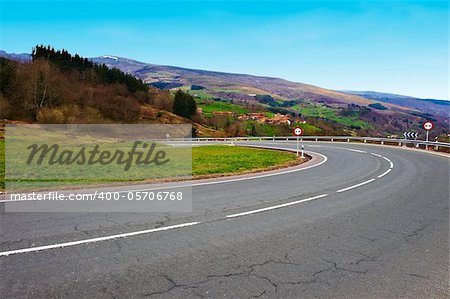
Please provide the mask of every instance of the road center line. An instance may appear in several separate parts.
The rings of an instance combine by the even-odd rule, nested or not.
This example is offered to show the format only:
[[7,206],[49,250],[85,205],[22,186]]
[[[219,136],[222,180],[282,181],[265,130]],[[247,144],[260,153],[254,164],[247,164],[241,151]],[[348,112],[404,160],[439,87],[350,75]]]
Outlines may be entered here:
[[133,236],[163,231],[180,228],[196,225],[201,223],[199,222],[192,222],[190,223],[186,223],[175,225],[157,228],[152,229],[120,234],[81,240],[42,246],[26,248],[22,249],[0,252],[0,256],[6,256],[23,253],[34,252],[52,249],[61,248],[79,245],[104,241]]
[[371,179],[369,180],[368,180],[364,182],[348,187],[343,189],[338,190],[337,192],[339,193],[347,191],[361,186],[372,182],[376,180],[377,179]]
[[347,148],[346,150],[354,152],[363,153],[368,153],[365,151],[359,150]]
[[389,162],[390,167],[392,170],[393,166],[393,162],[389,159],[386,157],[382,156],[383,159]]
[[268,207],[249,211],[230,215],[225,216],[228,218],[232,218],[249,215],[252,214],[263,212],[293,205],[300,203],[301,203],[314,200],[328,196],[326,195],[328,194],[323,194],[321,195],[312,197],[296,201],[286,203]]
[[381,178],[388,174],[392,169],[393,168],[389,168],[388,170],[381,174],[382,175],[377,176],[377,178]]

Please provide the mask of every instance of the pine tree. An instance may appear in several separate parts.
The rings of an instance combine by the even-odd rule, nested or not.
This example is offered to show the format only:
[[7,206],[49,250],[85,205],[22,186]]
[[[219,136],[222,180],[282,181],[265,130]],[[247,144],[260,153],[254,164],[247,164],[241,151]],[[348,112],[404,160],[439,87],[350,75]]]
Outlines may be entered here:
[[191,95],[180,90],[178,90],[175,95],[174,99],[173,110],[172,108],[173,113],[186,118],[189,118],[196,114],[196,110],[197,108],[195,100]]
[[173,108],[172,110],[174,114],[184,117],[187,117],[187,104],[185,100],[184,93],[180,90],[178,90],[175,95],[174,99]]

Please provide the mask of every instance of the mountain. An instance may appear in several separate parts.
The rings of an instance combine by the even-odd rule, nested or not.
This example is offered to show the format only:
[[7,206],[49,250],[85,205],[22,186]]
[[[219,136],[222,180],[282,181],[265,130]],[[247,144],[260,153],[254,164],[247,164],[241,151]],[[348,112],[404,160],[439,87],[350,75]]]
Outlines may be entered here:
[[23,62],[22,63],[31,61],[31,55],[26,53],[17,54],[13,53],[7,53],[6,51],[2,50],[0,50],[0,57],[19,62]]
[[250,100],[254,99],[248,94],[266,95],[268,94],[280,99],[307,98],[319,102],[334,104],[344,104],[353,103],[366,105],[374,102],[374,101],[358,96],[343,93],[322,88],[307,84],[291,82],[283,79],[277,78],[219,72],[160,65],[144,63],[129,59],[115,56],[103,56],[90,59],[96,63],[105,64],[110,67],[115,67],[132,74],[150,84],[161,85],[165,83],[169,87],[173,86],[177,87],[185,85],[197,85],[205,87],[214,94],[220,97],[221,93],[233,92],[241,95],[234,95],[237,99]]
[[192,114],[185,118],[170,112],[173,105],[171,93],[147,86],[140,80],[119,70],[96,64],[77,55],[72,55],[64,50],[56,50],[52,47],[38,46],[33,50],[33,60],[24,60],[23,55],[12,55],[2,52],[4,57],[0,58],[0,117],[3,121],[0,128],[7,122],[64,124],[81,123],[85,124],[108,123],[172,124],[189,123],[193,129],[192,133],[198,136],[224,136],[222,132],[201,125],[190,118]]
[[148,64],[137,61],[130,59],[108,55],[104,55],[99,57],[94,58],[90,58],[91,61],[98,64],[104,64],[108,66],[109,67],[114,67],[119,69],[127,73],[133,74],[140,69],[141,69],[148,65]]
[[436,114],[448,117],[450,110],[450,101],[434,99],[425,99],[402,95],[387,93],[378,92],[372,91],[359,91],[343,90],[339,92],[341,92],[353,95],[357,95],[370,99],[382,102],[389,103],[401,106],[419,110],[426,113],[432,114]]
[[[116,68],[143,80],[146,84],[162,90],[173,90],[182,89],[195,97],[198,106],[205,112],[199,121],[214,129],[234,128],[240,132],[253,132],[253,122],[239,120],[238,115],[250,112],[264,112],[269,118],[277,113],[289,115],[294,119],[306,120],[311,134],[346,134],[379,136],[400,135],[405,131],[421,132],[421,125],[426,120],[434,120],[436,125],[435,134],[447,134],[449,124],[448,113],[449,104],[444,101],[419,99],[412,97],[374,92],[342,91],[331,90],[308,84],[293,82],[278,78],[220,72],[147,63],[112,55],[106,55],[89,59],[93,62],[105,65],[110,68]],[[229,112],[235,114],[235,118],[227,121],[218,119],[214,111]],[[8,55],[11,59],[24,59],[23,53],[18,56],[1,51],[0,56]],[[273,135],[272,129],[268,128],[257,134]],[[269,127],[262,124],[259,127]]]
[[330,131],[328,125],[342,129],[348,134],[360,134],[383,135],[395,134],[400,135],[405,131],[420,131],[422,123],[426,120],[434,120],[441,133],[446,132],[449,124],[448,119],[448,105],[440,101],[419,99],[405,96],[389,95],[373,92],[335,91],[307,84],[293,82],[278,78],[219,72],[145,63],[115,56],[104,56],[91,59],[97,63],[103,63],[110,67],[115,67],[132,74],[148,84],[161,89],[182,89],[190,91],[193,95],[197,96],[199,101],[210,100],[231,101],[236,104],[246,107],[261,107],[271,112],[277,113],[297,115],[325,130]]

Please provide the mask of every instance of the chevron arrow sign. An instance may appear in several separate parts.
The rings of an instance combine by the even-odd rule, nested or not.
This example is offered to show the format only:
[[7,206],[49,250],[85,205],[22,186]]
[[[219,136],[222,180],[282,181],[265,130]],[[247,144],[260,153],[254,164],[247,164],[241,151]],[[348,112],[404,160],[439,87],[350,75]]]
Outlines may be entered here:
[[412,138],[418,138],[419,133],[409,132],[404,132],[403,135],[405,139]]

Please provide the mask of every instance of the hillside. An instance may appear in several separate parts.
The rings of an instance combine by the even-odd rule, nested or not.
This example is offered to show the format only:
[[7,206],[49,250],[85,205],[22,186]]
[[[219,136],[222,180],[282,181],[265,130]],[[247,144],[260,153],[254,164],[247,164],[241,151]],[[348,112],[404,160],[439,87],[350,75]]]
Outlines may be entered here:
[[290,114],[307,120],[321,129],[323,134],[332,131],[336,133],[340,131],[347,134],[400,135],[405,131],[415,131],[420,132],[422,122],[430,119],[436,121],[438,134],[447,132],[448,124],[448,111],[446,106],[431,100],[425,102],[421,99],[406,97],[399,101],[391,97],[387,100],[365,93],[358,93],[334,91],[307,84],[292,82],[282,79],[249,75],[200,70],[150,64],[114,56],[103,56],[91,59],[97,63],[103,63],[111,67],[115,67],[128,72],[152,86],[165,90],[183,89],[188,90],[197,97],[200,103],[205,100],[213,100],[240,105],[247,109],[275,113]]
[[419,110],[425,113],[436,114],[441,116],[448,117],[450,110],[450,101],[443,100],[429,99],[424,99],[401,95],[388,93],[384,93],[371,91],[350,91],[346,90],[341,92],[353,95],[357,95],[370,99],[382,102],[394,104],[400,106],[406,107]]
[[111,67],[115,67],[132,74],[148,83],[162,83],[171,84],[174,88],[186,85],[198,85],[203,86],[210,90],[211,94],[219,96],[224,93],[242,93],[242,99],[254,99],[247,94],[258,94],[263,95],[270,94],[281,99],[302,98],[307,98],[319,102],[348,104],[346,103],[365,104],[369,104],[375,102],[362,97],[347,94],[325,89],[311,85],[300,83],[291,82],[283,79],[242,74],[236,74],[183,68],[179,67],[148,64],[124,58],[112,56],[103,56],[96,58],[92,58],[93,62],[104,64]]
[[[75,123],[91,124],[104,123],[156,123],[160,124],[189,123],[194,127],[193,134],[200,136],[222,136],[222,133],[205,127],[189,118],[183,118],[170,112],[174,101],[170,92],[147,86],[141,80],[119,70],[96,64],[78,55],[72,55],[64,50],[56,50],[50,47],[38,46],[33,49],[32,59],[19,62],[15,59],[0,58],[0,118],[6,122],[43,123],[49,124],[56,123],[70,124]],[[17,56],[8,55],[8,58],[17,58]]]
[[[113,70],[118,69],[141,80],[150,87],[152,97],[139,103],[150,104],[162,111],[171,111],[170,98],[176,90],[180,89],[194,97],[199,109],[198,115],[193,118],[194,122],[203,125],[203,132],[214,131],[229,135],[289,135],[291,130],[288,124],[295,123],[304,127],[307,134],[328,135],[370,135],[375,136],[402,135],[404,131],[423,132],[421,125],[426,120],[433,120],[436,125],[435,134],[447,134],[449,124],[448,115],[448,105],[441,101],[417,99],[417,98],[372,92],[334,91],[307,84],[292,82],[282,79],[249,75],[190,69],[180,67],[157,65],[110,55],[88,59],[98,65],[104,65]],[[26,59],[26,54],[21,54],[19,59]],[[7,54],[9,58],[15,58],[11,54]],[[1,57],[6,52],[0,52]]]

